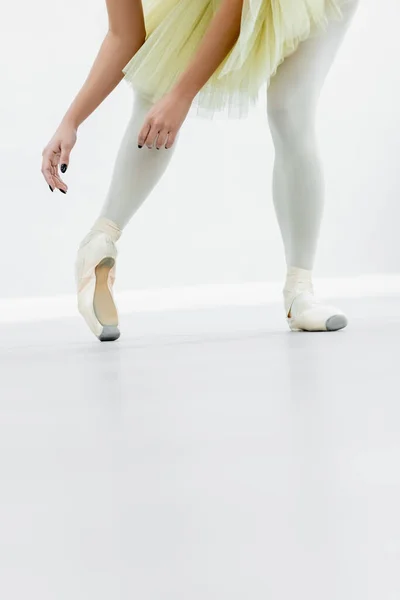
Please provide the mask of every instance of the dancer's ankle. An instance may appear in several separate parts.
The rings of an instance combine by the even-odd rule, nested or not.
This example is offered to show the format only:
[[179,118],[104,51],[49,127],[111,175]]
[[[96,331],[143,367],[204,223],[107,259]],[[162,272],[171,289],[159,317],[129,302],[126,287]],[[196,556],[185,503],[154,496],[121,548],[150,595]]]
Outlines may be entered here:
[[283,292],[286,315],[289,315],[291,307],[296,296],[303,292],[307,292],[310,294],[314,293],[312,278],[312,270],[308,270],[295,266],[289,265],[287,269],[287,274]]
[[91,231],[93,231],[105,233],[110,236],[113,241],[116,242],[118,241],[122,234],[122,231],[116,223],[106,217],[99,217],[95,222],[91,228]]

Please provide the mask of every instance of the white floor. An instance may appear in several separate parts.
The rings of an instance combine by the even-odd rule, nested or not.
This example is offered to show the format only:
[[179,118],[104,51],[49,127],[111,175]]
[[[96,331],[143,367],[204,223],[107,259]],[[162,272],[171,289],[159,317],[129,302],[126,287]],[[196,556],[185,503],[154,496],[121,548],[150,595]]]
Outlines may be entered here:
[[123,337],[114,344],[101,344],[92,338],[79,318],[40,323],[0,325],[0,597],[5,600],[322,600],[400,600],[400,365],[399,360],[400,298],[340,302],[352,320],[348,330],[329,334],[289,333],[280,305],[196,311],[136,314],[122,317]]

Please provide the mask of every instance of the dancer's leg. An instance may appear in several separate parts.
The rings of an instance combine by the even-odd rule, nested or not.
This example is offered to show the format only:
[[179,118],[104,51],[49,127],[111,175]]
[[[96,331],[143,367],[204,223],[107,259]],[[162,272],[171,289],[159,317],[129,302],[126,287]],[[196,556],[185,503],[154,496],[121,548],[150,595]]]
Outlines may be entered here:
[[142,149],[138,148],[137,138],[146,116],[153,105],[137,94],[134,99],[133,111],[120,146],[116,160],[111,182],[105,202],[99,216],[112,221],[122,230],[159,181],[166,170],[174,153],[176,143],[169,149],[162,148],[158,151],[155,147],[149,150],[145,145]]
[[133,112],[122,140],[115,164],[111,182],[105,202],[99,215],[89,232],[80,243],[76,264],[76,276],[78,291],[78,308],[92,331],[101,341],[114,340],[119,337],[118,316],[113,297],[112,290],[115,278],[115,263],[117,255],[116,243],[121,235],[123,229],[162,177],[174,153],[176,142],[172,148],[149,149],[145,146],[139,150],[137,138],[146,116],[152,105],[137,94],[134,100]]
[[342,21],[330,21],[327,30],[301,44],[296,52],[284,61],[271,81],[268,91],[268,116],[275,149],[275,160],[273,178],[273,195],[275,208],[282,235],[288,269],[288,277],[285,288],[292,289],[292,293],[285,294],[285,307],[288,314],[295,295],[302,288],[312,292],[311,280],[324,205],[324,184],[323,173],[316,136],[315,125],[318,99],[324,82],[358,6],[358,0],[348,0],[342,6],[343,16]]
[[315,129],[317,102],[325,79],[344,38],[357,6],[359,0],[349,0],[343,7],[344,18],[340,21],[331,21],[326,31],[300,44],[298,50],[281,64],[271,81],[268,93],[268,114],[271,131],[275,147],[275,158],[273,188],[274,203],[283,238],[286,256],[288,265],[308,269],[313,269],[324,202],[324,186],[322,166],[319,155]]

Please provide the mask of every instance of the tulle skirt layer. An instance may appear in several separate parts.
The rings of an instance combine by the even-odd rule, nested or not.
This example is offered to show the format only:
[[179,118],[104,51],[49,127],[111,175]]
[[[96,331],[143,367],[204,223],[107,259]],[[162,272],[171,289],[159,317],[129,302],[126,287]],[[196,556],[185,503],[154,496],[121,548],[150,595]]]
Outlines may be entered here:
[[[240,36],[232,50],[197,96],[196,103],[200,116],[212,117],[214,113],[226,109],[231,116],[241,117],[246,115],[250,106],[256,102],[261,87],[269,82],[284,59],[294,52],[300,43],[326,29],[330,19],[339,19],[343,16],[340,7],[344,0],[244,0]],[[194,55],[212,20],[222,0],[144,0],[145,19],[147,36],[144,45],[124,68],[125,80],[150,101],[155,102],[171,89]]]

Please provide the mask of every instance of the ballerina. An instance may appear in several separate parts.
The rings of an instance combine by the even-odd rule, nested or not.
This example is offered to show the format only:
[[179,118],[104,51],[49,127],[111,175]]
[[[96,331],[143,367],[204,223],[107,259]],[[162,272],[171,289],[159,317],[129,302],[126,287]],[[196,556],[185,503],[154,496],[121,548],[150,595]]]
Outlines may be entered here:
[[261,86],[266,82],[268,90],[267,110],[275,151],[273,198],[285,250],[287,273],[283,291],[285,315],[290,328],[297,331],[336,331],[347,326],[347,318],[339,308],[321,303],[314,294],[312,276],[324,204],[323,173],[316,142],[315,121],[318,100],[323,84],[358,6],[358,0],[211,0],[149,0],[142,6],[140,0],[107,0],[109,30],[87,80],[64,117],[57,131],[43,152],[42,172],[50,188],[66,193],[68,189],[61,175],[67,169],[79,126],[99,105],[124,77],[134,88],[133,112],[120,146],[108,192],[100,214],[80,245],[76,262],[76,275],[79,309],[93,333],[103,342],[119,338],[118,316],[113,295],[117,253],[116,244],[127,224],[161,178],[172,159],[181,127],[192,105],[196,102],[199,115],[211,116],[219,110],[227,109],[230,115],[244,117],[258,97]]

